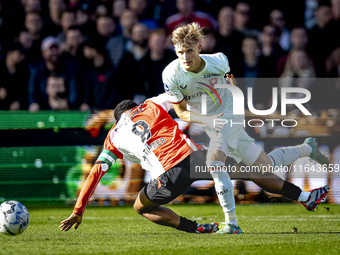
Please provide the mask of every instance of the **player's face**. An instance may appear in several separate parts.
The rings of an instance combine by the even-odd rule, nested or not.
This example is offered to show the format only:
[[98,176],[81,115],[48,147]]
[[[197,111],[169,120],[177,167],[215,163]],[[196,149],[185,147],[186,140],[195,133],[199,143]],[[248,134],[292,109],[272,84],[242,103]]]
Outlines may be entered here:
[[182,45],[176,45],[175,48],[176,53],[179,58],[182,65],[184,69],[191,72],[195,72],[200,71],[201,63],[201,59],[199,55],[199,53],[201,50],[202,46],[199,44],[190,44],[186,43]]

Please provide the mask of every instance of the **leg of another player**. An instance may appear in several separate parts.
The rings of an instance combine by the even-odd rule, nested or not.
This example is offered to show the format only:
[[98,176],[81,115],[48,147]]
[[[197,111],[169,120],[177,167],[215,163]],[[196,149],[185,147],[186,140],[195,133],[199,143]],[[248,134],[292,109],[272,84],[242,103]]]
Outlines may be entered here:
[[[259,173],[258,177],[254,178],[254,182],[266,191],[282,195],[290,199],[295,200],[299,202],[303,202],[307,201],[310,194],[310,192],[305,192],[295,185],[291,183],[285,181],[276,175],[267,171],[265,174]],[[262,167],[267,165],[269,170],[269,166],[276,166],[274,165],[282,166],[289,165],[295,161],[302,156],[302,151],[298,145],[293,147],[286,147],[282,149],[277,149],[273,151],[268,155],[262,151],[253,165],[254,166]],[[308,150],[305,154],[309,155]],[[305,144],[303,145],[309,146]]]
[[[302,191],[299,187],[291,183],[284,180],[275,174],[270,172],[260,173],[262,172],[240,172],[240,165],[236,164],[237,171],[230,173],[231,179],[235,179],[247,181],[252,181],[262,189],[268,192],[285,196],[287,198],[297,201]],[[305,192],[308,193],[310,192]]]

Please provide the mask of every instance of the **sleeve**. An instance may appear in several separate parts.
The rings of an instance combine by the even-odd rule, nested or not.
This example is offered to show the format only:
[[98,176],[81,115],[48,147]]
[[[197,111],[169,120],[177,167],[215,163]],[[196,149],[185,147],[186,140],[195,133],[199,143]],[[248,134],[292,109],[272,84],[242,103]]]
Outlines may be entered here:
[[168,97],[166,93],[162,93],[157,96],[146,100],[147,101],[151,101],[156,104],[160,105],[166,112],[168,112],[173,108],[172,104],[168,101]]
[[94,192],[100,180],[115,162],[117,158],[122,158],[123,156],[113,145],[109,143],[109,139],[110,132],[105,141],[104,145],[104,149],[96,161],[82,188],[74,208],[73,213],[78,215],[82,215],[88,202],[90,198]]
[[222,53],[217,53],[217,57],[219,62],[220,62],[219,66],[223,69],[222,70],[224,73],[225,74],[230,72],[230,68],[228,58]]
[[163,83],[165,92],[167,96],[168,101],[171,103],[177,104],[183,101],[184,97],[182,93],[179,89],[178,87],[178,83],[175,78],[175,76],[173,73],[169,72],[169,66],[163,71],[162,75]]

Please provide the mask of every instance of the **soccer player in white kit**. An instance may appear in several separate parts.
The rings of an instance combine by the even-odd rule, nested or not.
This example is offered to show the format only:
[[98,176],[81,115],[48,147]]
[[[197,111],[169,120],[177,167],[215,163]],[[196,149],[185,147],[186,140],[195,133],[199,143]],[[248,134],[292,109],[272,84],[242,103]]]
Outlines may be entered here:
[[[249,166],[287,166],[301,157],[310,157],[322,165],[329,164],[329,160],[321,154],[314,139],[308,137],[303,144],[297,146],[281,148],[273,151],[267,155],[256,146],[253,139],[242,129],[245,115],[233,115],[233,96],[228,89],[215,88],[216,84],[236,83],[233,76],[229,76],[230,69],[227,57],[221,53],[200,55],[201,47],[199,41],[203,36],[201,27],[196,23],[193,23],[180,27],[173,31],[172,38],[178,58],[169,64],[164,70],[162,75],[165,91],[177,114],[184,121],[194,123],[200,123],[211,139],[206,161],[207,166],[223,166],[227,156],[233,157],[237,163],[241,162]],[[233,186],[228,173],[221,171],[215,171],[211,173],[215,182],[215,189],[224,212],[226,225],[216,233],[223,234],[243,233],[237,223],[234,197],[233,192]],[[215,125],[214,119],[221,118],[237,124],[231,125]],[[308,201],[311,192],[302,192],[297,200],[302,203]],[[206,95],[206,115],[201,114],[202,108],[202,95]],[[326,186],[320,188],[320,196],[328,192]],[[291,188],[282,180],[282,190],[288,190]],[[314,210],[316,206],[305,206],[309,210]]]

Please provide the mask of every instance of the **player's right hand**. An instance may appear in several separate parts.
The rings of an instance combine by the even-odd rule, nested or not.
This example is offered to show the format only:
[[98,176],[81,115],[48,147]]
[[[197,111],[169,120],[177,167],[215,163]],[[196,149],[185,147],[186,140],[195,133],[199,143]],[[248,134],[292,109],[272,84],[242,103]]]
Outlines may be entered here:
[[236,79],[235,79],[233,74],[227,74],[226,77],[227,82],[228,82],[232,85],[236,86],[237,84]]
[[82,216],[77,215],[73,213],[72,212],[71,216],[61,222],[61,225],[59,227],[61,231],[68,231],[75,223],[75,229],[77,229],[81,223],[82,221]]

